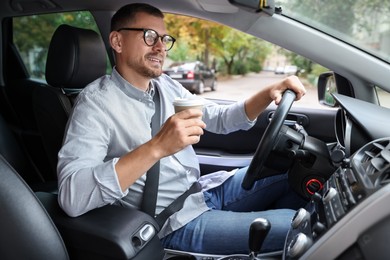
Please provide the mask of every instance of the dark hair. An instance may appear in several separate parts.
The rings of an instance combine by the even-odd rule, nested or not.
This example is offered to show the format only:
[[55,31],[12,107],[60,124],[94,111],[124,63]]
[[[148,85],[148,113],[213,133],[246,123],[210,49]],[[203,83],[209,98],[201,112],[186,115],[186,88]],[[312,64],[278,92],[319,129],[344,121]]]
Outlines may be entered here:
[[117,30],[122,27],[124,27],[135,20],[135,17],[137,13],[143,12],[157,17],[164,18],[164,16],[162,12],[157,8],[148,4],[140,3],[132,3],[134,4],[129,4],[122,7],[114,14],[111,20],[111,31],[113,31]]

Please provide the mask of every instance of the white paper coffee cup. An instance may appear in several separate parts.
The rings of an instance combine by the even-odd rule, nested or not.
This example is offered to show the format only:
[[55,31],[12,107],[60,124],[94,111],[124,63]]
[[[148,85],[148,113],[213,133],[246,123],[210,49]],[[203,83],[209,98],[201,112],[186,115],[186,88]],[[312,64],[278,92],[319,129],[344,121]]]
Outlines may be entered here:
[[203,100],[195,99],[184,99],[178,98],[174,100],[173,104],[175,109],[175,113],[177,113],[184,110],[192,108],[193,109],[198,109],[202,110],[204,104]]

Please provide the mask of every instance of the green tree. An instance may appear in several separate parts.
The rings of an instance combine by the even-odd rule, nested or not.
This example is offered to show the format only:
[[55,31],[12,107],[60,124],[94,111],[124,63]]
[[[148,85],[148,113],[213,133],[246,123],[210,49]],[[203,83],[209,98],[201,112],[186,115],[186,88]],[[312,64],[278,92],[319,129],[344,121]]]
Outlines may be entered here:
[[165,22],[170,34],[177,38],[178,45],[174,49],[170,51],[169,56],[172,60],[179,61],[184,58],[189,59],[197,58],[201,60],[209,67],[212,59],[213,63],[223,64],[228,74],[244,74],[249,71],[255,71],[257,72],[261,70],[261,65],[266,57],[270,52],[270,44],[251,36],[228,27],[212,22],[190,17],[165,14]]
[[338,28],[339,31],[345,33],[350,34],[353,28],[353,25],[355,21],[355,15],[352,7],[353,7],[357,0],[343,0],[343,5],[340,5],[340,0],[315,1],[311,0],[290,0],[282,4],[297,13],[303,14],[303,17],[316,17],[316,21],[325,24],[329,25],[333,28]]
[[[177,38],[178,45],[183,44],[178,48],[188,47],[188,53],[187,58],[197,58],[201,60],[208,66],[212,57],[209,50],[213,47],[210,44],[209,39],[218,26],[216,23],[211,22],[192,17],[175,15],[169,14],[165,14],[165,20],[166,26],[170,34]],[[181,57],[184,55],[177,55],[175,50],[170,51],[174,54],[169,56],[173,59],[177,57]],[[183,49],[180,49],[176,52],[182,52]]]
[[[14,31],[13,39],[25,64],[31,75],[40,78],[44,78],[44,74],[47,54],[48,47],[52,36],[57,27],[62,24],[67,24],[83,28],[93,29],[98,32],[98,30],[92,15],[88,12],[69,12],[71,13],[38,15],[28,16],[13,18],[13,33]],[[32,56],[34,61],[32,65],[30,61]]]
[[[371,36],[373,32],[377,31],[378,25],[385,24],[390,24],[390,16],[388,15],[390,11],[390,1],[376,0],[366,1],[368,0],[358,0],[353,7],[353,10],[356,15],[356,19],[355,26],[359,32],[365,31],[367,36]],[[367,15],[368,12],[371,15]]]
[[187,42],[179,41],[178,40],[176,44],[175,42],[175,47],[171,49],[168,53],[168,56],[171,60],[176,61],[184,61],[195,60],[196,58],[196,53],[192,52],[189,47]]
[[252,36],[227,27],[222,30],[224,37],[214,37],[213,40],[214,43],[216,56],[221,58],[227,70],[227,74],[244,74],[248,71],[252,71],[259,72],[261,69],[261,65],[267,56],[271,51],[271,45]]

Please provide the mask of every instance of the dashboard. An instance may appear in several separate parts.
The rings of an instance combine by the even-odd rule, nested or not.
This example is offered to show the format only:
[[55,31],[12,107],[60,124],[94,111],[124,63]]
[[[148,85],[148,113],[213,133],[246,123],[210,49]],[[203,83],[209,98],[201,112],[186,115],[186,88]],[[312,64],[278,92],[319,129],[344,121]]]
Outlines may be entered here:
[[390,109],[381,107],[338,94],[333,95],[341,107],[334,123],[338,142],[337,149],[344,152],[344,156],[340,161],[336,170],[325,183],[322,190],[314,194],[305,208],[298,209],[293,219],[290,230],[286,239],[283,256],[284,259],[387,259],[390,252],[387,242],[390,238],[390,208],[388,204],[390,197],[390,125],[388,118],[390,118]]
[[349,157],[360,148],[367,143],[373,140],[390,136],[390,121],[387,119],[390,118],[390,109],[343,95],[339,94],[333,94],[333,96],[339,105],[341,109],[338,110],[335,122],[335,131],[338,142],[345,150],[346,156]]

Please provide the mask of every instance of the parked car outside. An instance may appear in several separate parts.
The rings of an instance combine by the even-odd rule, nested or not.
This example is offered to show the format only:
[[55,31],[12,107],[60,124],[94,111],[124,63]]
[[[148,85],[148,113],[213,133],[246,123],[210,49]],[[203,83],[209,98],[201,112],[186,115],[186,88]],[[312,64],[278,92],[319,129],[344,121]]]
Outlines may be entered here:
[[280,66],[276,67],[276,68],[274,72],[276,74],[284,74],[284,67]]
[[298,71],[298,70],[297,66],[289,65],[287,66],[285,66],[284,69],[284,74],[289,75],[296,75]]
[[202,94],[205,90],[205,88],[209,88],[213,91],[215,91],[217,86],[217,79],[215,71],[207,67],[203,62],[197,61],[191,62],[176,62],[170,65],[168,69],[164,70],[164,74],[165,73],[182,84],[185,88],[194,93],[198,94]]

